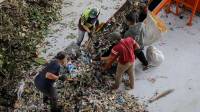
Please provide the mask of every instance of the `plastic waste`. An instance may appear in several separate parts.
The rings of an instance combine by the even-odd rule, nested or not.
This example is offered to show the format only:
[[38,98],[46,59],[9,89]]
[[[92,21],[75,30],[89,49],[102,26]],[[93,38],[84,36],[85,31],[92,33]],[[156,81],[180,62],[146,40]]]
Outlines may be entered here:
[[149,46],[147,49],[146,53],[146,57],[150,65],[155,66],[159,66],[164,60],[164,56],[162,52],[155,47],[153,46]]
[[73,71],[77,68],[72,64],[68,64],[67,67],[68,72],[70,73],[75,72]]
[[19,87],[17,92],[17,96],[18,100],[20,100],[23,92],[24,92],[25,81],[24,83],[23,79],[21,82],[20,80]]
[[122,105],[126,102],[124,98],[122,97],[124,96],[120,96],[116,98],[116,103]]
[[73,78],[77,77],[77,71],[76,73],[77,69],[76,66],[73,64],[68,64],[66,67],[67,70],[69,74],[68,75],[67,74],[68,78]]
[[72,48],[72,53],[75,57],[76,55],[76,53],[74,48]]
[[161,31],[159,29],[156,25],[155,21],[154,21],[152,16],[149,11],[146,19],[143,25],[144,29],[143,27],[144,31],[144,46],[148,46],[157,41],[161,38],[162,38]]

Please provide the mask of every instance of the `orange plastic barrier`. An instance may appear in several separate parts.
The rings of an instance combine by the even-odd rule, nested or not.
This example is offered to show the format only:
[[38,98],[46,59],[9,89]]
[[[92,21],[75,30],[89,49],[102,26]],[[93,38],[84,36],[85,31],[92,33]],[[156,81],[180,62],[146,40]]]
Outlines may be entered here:
[[199,9],[200,11],[200,0],[176,0],[176,13],[178,16],[179,12],[179,4],[182,4],[188,8],[192,11],[192,13],[187,24],[187,25],[191,26],[192,24],[192,20],[195,15],[195,14]]
[[[185,0],[185,3],[190,5],[193,6],[194,6],[194,4],[195,0]],[[200,12],[200,1],[197,6],[197,12]]]
[[174,13],[171,9],[170,11],[170,7],[168,7],[168,11],[173,13],[174,14],[179,15],[179,5],[182,4],[187,8],[191,10],[192,12],[191,16],[189,18],[187,25],[191,26],[192,24],[192,20],[198,10],[200,13],[200,0],[162,0],[162,2],[151,12],[156,15],[164,8],[164,7],[168,5],[170,6],[172,3],[172,1],[175,1],[176,5],[176,13]]

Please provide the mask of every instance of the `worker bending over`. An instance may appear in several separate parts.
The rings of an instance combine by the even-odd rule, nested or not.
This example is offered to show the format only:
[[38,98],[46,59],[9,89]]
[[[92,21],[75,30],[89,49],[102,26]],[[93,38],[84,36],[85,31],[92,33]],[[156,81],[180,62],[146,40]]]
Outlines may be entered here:
[[66,78],[66,76],[64,75],[59,76],[60,68],[61,66],[65,66],[66,64],[66,56],[64,52],[60,52],[56,55],[55,59],[51,60],[44,68],[44,69],[40,71],[38,75],[36,77],[34,81],[36,88],[43,93],[43,102],[46,103],[50,100],[51,110],[51,112],[60,112],[61,110],[57,105],[57,94],[56,90],[53,86],[55,81],[60,80],[64,81]]
[[77,45],[80,46],[84,38],[85,32],[87,32],[90,38],[91,33],[95,30],[95,27],[99,25],[99,22],[98,17],[100,13],[99,9],[97,8],[87,8],[82,14],[79,20],[78,27],[78,34]]
[[119,86],[122,80],[122,75],[126,72],[128,73],[129,77],[129,85],[132,90],[134,87],[135,70],[135,66],[134,63],[135,61],[135,57],[134,53],[135,49],[139,49],[139,46],[135,40],[131,37],[129,37],[122,39],[120,38],[122,37],[120,33],[116,32],[115,32],[110,35],[112,39],[115,44],[111,51],[111,53],[108,59],[108,63],[106,63],[106,65],[102,68],[105,70],[109,69],[112,65],[112,64],[116,59],[118,63],[117,68],[115,79],[115,83],[112,88],[113,90],[118,89]]
[[143,66],[143,70],[144,70],[148,69],[149,65],[148,67],[148,62],[143,52],[144,46],[144,39],[143,41],[144,35],[144,29],[143,24],[142,22],[138,22],[138,13],[134,12],[131,12],[125,16],[127,21],[128,26],[128,30],[126,32],[125,30],[124,37],[124,38],[128,37],[132,37],[140,46],[140,48],[136,49],[135,52],[136,57],[142,62]]

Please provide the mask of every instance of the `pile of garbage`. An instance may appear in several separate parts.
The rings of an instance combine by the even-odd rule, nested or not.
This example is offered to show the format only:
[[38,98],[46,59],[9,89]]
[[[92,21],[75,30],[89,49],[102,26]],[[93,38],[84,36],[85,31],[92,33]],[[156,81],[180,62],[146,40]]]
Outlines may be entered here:
[[111,40],[109,34],[113,32],[123,32],[124,29],[128,28],[126,21],[125,16],[126,15],[132,11],[138,13],[138,15],[143,11],[146,6],[145,2],[141,2],[141,0],[127,0],[121,8],[113,15],[111,17],[103,26],[101,29],[93,34],[91,39],[87,48],[87,49],[91,49],[89,50],[92,54],[96,54],[100,55],[107,51],[112,44],[113,40]]
[[[91,59],[83,49],[76,49],[76,45],[72,44],[70,47],[71,49],[67,48],[65,51],[69,53],[73,51],[75,53],[71,56],[68,57],[71,58],[71,62],[66,65],[66,66],[61,69],[61,74],[67,74],[69,79],[73,80],[68,80],[64,82],[60,81],[56,82],[55,88],[57,88],[59,99],[59,105],[62,105],[64,112],[147,112],[146,107],[143,103],[139,103],[138,99],[132,96],[125,92],[115,92],[111,91],[111,86],[114,81],[114,77],[108,74],[103,74],[100,70],[100,66],[100,62],[96,61],[92,61]],[[43,104],[42,100],[42,96],[40,92],[36,89],[33,83],[34,76],[29,74],[24,82],[25,84],[23,93],[15,105],[17,111],[44,111],[49,109],[49,105]],[[78,51],[81,50],[81,55]]]
[[[68,112],[147,112],[146,105],[138,101],[138,99],[132,96],[125,92],[115,92],[111,91],[111,86],[114,81],[114,77],[110,74],[102,72],[101,67],[101,62],[92,60],[95,58],[102,52],[106,51],[112,43],[108,36],[112,31],[120,30],[120,26],[124,23],[124,15],[129,11],[131,7],[136,8],[133,2],[127,1],[123,7],[110,19],[109,23],[105,25],[103,29],[99,32],[96,32],[93,36],[91,44],[89,45],[91,48],[86,47],[81,49],[74,44],[69,45],[65,50],[72,62],[61,69],[61,74],[68,74],[68,78],[73,80],[68,80],[64,82],[56,82],[56,87],[58,91],[59,100],[59,104],[63,106],[63,111]],[[35,87],[33,82],[36,71],[37,73],[43,66],[37,68],[33,68],[33,71],[30,71],[30,74],[27,74],[25,80],[23,80],[19,83],[17,91],[18,95],[18,99],[14,106],[16,111],[48,111],[50,105],[43,104],[42,99],[42,95]],[[66,70],[71,71],[66,73]]]
[[61,9],[62,0],[5,0],[1,0],[0,3],[0,42],[0,111],[8,111],[8,109],[12,108],[14,102],[15,102],[17,94],[16,95],[15,89],[19,81],[24,78],[24,74],[31,68],[33,61],[33,57],[37,56],[36,52],[37,48],[36,46],[41,43],[44,38],[48,28],[48,26],[51,22],[56,21],[60,17],[59,12],[60,7]]

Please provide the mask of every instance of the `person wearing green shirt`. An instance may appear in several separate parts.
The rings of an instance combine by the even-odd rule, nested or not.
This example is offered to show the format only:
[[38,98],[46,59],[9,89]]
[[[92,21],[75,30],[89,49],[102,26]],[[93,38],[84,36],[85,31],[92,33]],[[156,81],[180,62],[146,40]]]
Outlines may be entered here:
[[76,43],[79,47],[80,46],[84,38],[85,33],[87,32],[89,35],[94,31],[95,27],[99,25],[99,22],[98,17],[100,13],[99,9],[97,8],[88,8],[86,9],[85,9],[81,16],[79,20],[78,27],[78,38]]

